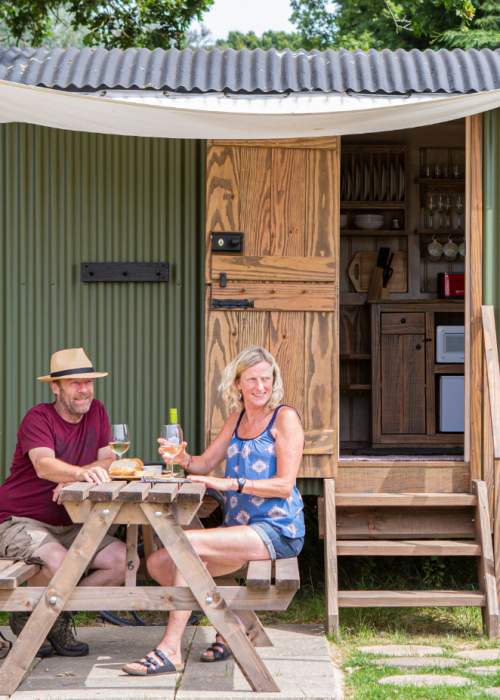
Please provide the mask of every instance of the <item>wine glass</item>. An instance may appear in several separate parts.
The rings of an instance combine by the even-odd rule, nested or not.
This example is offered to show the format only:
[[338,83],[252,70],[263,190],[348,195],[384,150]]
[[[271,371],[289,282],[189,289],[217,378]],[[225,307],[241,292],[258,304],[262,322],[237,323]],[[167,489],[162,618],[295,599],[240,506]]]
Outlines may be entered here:
[[461,193],[457,193],[455,204],[456,216],[456,224],[455,228],[458,230],[463,230],[463,218],[462,216],[464,207],[463,202],[463,198]]
[[126,424],[113,424],[111,427],[111,439],[109,443],[109,446],[116,456],[118,460],[127,452],[130,446],[130,441],[128,427]]
[[436,207],[435,197],[431,192],[428,197],[427,208],[429,213],[428,224],[428,228],[432,230],[434,227],[434,211]]
[[161,436],[166,442],[161,448],[161,453],[172,460],[166,463],[166,471],[167,475],[172,476],[174,475],[174,459],[180,452],[182,448],[183,434],[180,425],[176,424],[168,424],[161,427]]

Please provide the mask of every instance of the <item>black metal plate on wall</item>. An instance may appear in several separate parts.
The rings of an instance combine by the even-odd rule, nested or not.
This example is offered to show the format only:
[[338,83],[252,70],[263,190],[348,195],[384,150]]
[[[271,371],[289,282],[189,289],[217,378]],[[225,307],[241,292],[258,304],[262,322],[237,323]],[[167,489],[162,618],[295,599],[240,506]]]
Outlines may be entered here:
[[243,233],[239,232],[211,232],[211,252],[228,253],[239,253],[243,252]]
[[142,262],[81,262],[81,282],[169,282],[169,263],[161,262],[150,263]]

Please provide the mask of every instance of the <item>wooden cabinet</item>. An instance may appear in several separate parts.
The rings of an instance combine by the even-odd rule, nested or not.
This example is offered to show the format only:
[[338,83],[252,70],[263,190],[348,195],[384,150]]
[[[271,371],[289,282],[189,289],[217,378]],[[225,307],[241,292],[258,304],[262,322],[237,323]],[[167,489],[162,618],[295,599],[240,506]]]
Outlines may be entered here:
[[463,434],[437,433],[436,396],[436,384],[438,375],[445,373],[463,374],[463,365],[438,365],[435,361],[435,328],[440,318],[459,326],[463,321],[463,303],[452,301],[435,301],[429,302],[397,303],[376,303],[371,306],[372,342],[372,436],[374,445],[411,445],[416,447],[438,445],[444,447],[461,445]]

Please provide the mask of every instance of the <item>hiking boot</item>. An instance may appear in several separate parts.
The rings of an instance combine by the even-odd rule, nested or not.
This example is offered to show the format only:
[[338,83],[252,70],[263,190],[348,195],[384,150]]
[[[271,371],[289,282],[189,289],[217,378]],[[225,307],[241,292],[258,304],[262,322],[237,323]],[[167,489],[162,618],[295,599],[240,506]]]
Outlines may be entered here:
[[48,640],[58,655],[71,657],[86,656],[89,652],[89,647],[86,643],[78,641],[76,637],[76,628],[72,614],[68,612],[62,612],[56,620],[52,628],[47,636]]
[[[18,637],[30,616],[30,612],[14,612],[9,615],[9,625],[12,632]],[[53,655],[53,648],[49,642],[45,640],[39,649],[36,655],[38,657],[45,658]]]

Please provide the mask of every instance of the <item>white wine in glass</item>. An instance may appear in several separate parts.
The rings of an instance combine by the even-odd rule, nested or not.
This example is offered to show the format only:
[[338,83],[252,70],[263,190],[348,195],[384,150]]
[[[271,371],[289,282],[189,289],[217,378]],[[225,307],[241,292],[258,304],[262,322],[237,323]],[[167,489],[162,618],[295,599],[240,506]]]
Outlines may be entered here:
[[118,460],[127,452],[130,446],[130,441],[128,427],[126,424],[113,424],[111,427],[111,439],[109,443],[109,446],[116,456]]
[[179,424],[168,424],[161,427],[161,436],[166,442],[161,449],[162,454],[173,460],[165,465],[166,474],[173,477],[174,471],[174,460],[181,450],[181,446],[183,439],[183,435],[182,430]]

